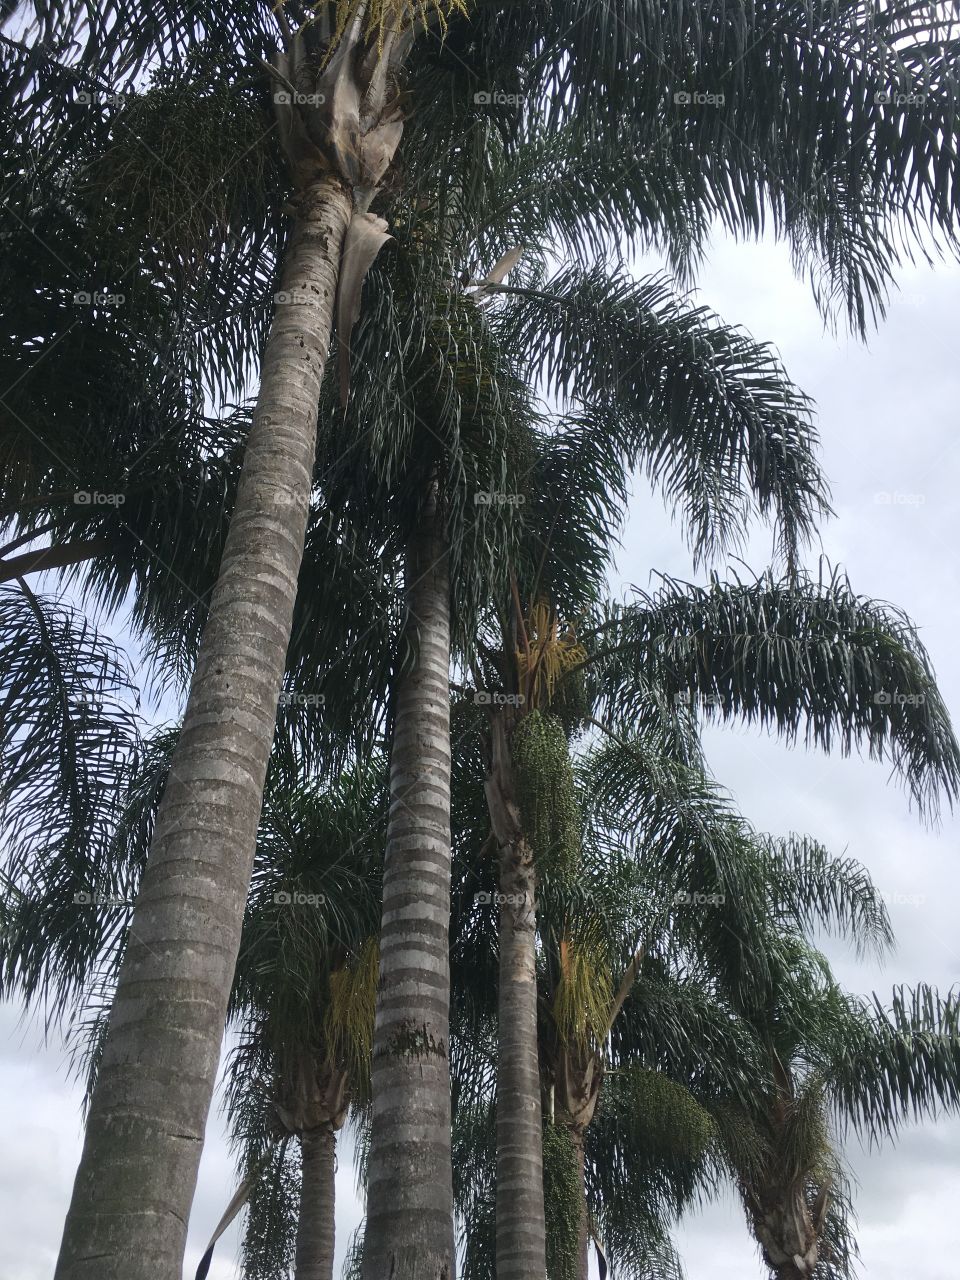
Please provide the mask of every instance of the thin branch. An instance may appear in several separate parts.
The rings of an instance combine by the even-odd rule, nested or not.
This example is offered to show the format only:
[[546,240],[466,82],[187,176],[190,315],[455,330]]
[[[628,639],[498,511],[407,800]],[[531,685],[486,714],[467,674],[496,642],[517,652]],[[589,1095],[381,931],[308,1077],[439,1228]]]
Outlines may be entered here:
[[609,1014],[601,1042],[605,1042],[611,1031],[614,1023],[629,995],[635,983],[645,952],[645,948],[641,947],[635,953],[625,971]]

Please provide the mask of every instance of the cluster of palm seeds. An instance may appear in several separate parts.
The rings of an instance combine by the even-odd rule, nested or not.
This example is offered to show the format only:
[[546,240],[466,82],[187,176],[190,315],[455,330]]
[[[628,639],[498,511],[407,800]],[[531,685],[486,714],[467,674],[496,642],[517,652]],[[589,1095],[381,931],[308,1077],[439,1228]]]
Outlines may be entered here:
[[562,725],[555,716],[535,710],[524,716],[516,728],[512,740],[512,755],[524,832],[532,847],[538,868],[561,882],[572,880],[578,865],[581,840],[581,822],[576,796],[567,738]]
[[565,1126],[547,1122],[543,1131],[543,1166],[544,1200],[547,1211],[547,1273],[551,1280],[577,1280],[579,1231],[582,1217],[582,1203],[579,1173],[571,1135]]

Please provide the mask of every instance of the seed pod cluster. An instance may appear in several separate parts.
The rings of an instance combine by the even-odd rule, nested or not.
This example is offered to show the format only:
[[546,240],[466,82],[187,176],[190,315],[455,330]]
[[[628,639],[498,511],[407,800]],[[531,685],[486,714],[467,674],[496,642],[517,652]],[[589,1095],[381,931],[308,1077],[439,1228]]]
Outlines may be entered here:
[[562,881],[572,881],[579,861],[581,837],[581,824],[567,739],[561,723],[555,716],[535,710],[521,720],[514,732],[511,747],[520,810],[525,834],[532,847],[538,870]]
[[549,1123],[543,1129],[543,1167],[544,1201],[547,1226],[546,1240],[547,1280],[578,1280],[578,1248],[582,1203],[580,1179],[572,1138],[567,1128],[561,1125]]

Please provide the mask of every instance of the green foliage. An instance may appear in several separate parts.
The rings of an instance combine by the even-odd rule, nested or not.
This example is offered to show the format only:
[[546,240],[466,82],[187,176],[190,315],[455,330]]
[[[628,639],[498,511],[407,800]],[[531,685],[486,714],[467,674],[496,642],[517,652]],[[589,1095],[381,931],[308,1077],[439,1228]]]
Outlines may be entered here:
[[379,951],[375,937],[370,937],[343,966],[331,972],[329,978],[329,996],[325,1026],[325,1035],[331,1059],[343,1064],[359,1099],[369,1096],[369,1079],[373,1040],[375,1005],[379,965]]
[[4,929],[0,937],[0,994],[45,1003],[52,1021],[69,1011],[91,974],[91,964],[102,953],[123,945],[125,900],[130,896],[132,880],[117,837],[129,786],[140,765],[142,746],[134,685],[124,656],[77,611],[59,600],[35,595],[25,584],[0,586],[0,773],[0,880]]
[[200,265],[216,240],[244,241],[264,217],[267,204],[277,204],[286,185],[271,147],[272,122],[256,101],[210,68],[200,79],[193,68],[182,74],[160,72],[147,92],[125,98],[113,121],[113,138],[106,151],[91,158],[86,175],[90,208],[95,220],[90,233],[99,239],[102,218],[118,228],[112,243],[125,248],[128,262],[139,253],[156,256],[164,270]]
[[446,32],[450,16],[457,14],[465,16],[469,13],[465,0],[365,0],[334,0],[335,28],[332,44],[336,43],[359,10],[365,10],[365,29],[368,37],[375,35],[378,47],[382,50],[385,37],[389,32],[398,31],[419,24],[426,29],[435,16],[442,33]]
[[365,1223],[361,1222],[352,1234],[344,1258],[340,1280],[362,1280],[363,1264],[363,1240]]
[[755,512],[776,521],[784,554],[791,559],[814,532],[818,518],[828,511],[827,487],[816,458],[818,441],[806,397],[792,384],[773,350],[677,296],[675,283],[662,275],[636,280],[623,271],[597,266],[562,270],[537,289],[510,288],[497,324],[506,348],[516,352],[522,373],[569,403],[583,404],[601,428],[596,445],[601,455],[612,447],[621,451],[624,466],[642,469],[681,518],[697,559],[702,560],[742,541],[749,517]]
[[572,879],[576,872],[580,853],[581,825],[567,738],[560,721],[553,715],[535,709],[521,719],[513,733],[511,749],[524,832],[530,842],[538,865],[557,879]]
[[578,1280],[578,1241],[583,1212],[583,1193],[574,1144],[569,1130],[563,1125],[547,1123],[543,1131],[543,1178],[544,1200],[547,1228],[547,1280]]
[[[282,1142],[277,1146],[256,1178],[248,1198],[242,1248],[243,1266],[243,1280],[272,1280],[288,1274],[293,1263],[296,1226],[300,1209],[300,1190],[299,1145],[295,1142]],[[256,1163],[249,1160],[250,1151],[245,1151],[248,1164]]]
[[623,1073],[614,1093],[624,1092],[621,1101],[628,1104],[638,1143],[664,1155],[668,1159],[695,1161],[705,1154],[715,1139],[716,1127],[710,1115],[685,1086],[658,1071],[629,1066]]
[[844,575],[821,573],[819,580],[808,575],[778,580],[768,573],[752,581],[712,582],[702,587],[665,578],[661,589],[612,614],[598,629],[596,660],[600,669],[600,704],[625,719],[645,707],[654,688],[669,700],[688,700],[707,717],[727,722],[735,718],[778,732],[788,744],[803,734],[806,743],[848,754],[857,748],[874,759],[890,761],[923,812],[936,813],[941,795],[952,801],[960,788],[960,750],[926,650],[909,618],[894,607],[856,594]]

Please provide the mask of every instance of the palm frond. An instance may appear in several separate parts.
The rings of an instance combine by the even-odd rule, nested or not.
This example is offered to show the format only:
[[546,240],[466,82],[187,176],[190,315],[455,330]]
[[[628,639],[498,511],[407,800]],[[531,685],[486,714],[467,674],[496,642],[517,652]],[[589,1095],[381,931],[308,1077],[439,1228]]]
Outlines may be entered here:
[[767,728],[792,742],[803,732],[806,743],[848,754],[858,747],[875,760],[889,760],[923,812],[935,813],[941,793],[952,803],[960,780],[960,751],[927,654],[910,619],[897,609],[855,594],[847,580],[836,573],[830,578],[778,581],[771,577],[698,587],[667,579],[656,595],[644,595],[603,627],[603,703],[624,717],[658,685],[665,697],[691,700],[708,717],[726,721],[735,718]]

